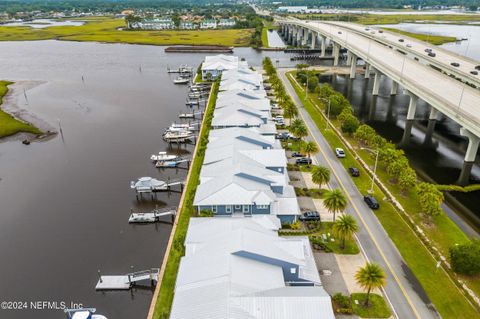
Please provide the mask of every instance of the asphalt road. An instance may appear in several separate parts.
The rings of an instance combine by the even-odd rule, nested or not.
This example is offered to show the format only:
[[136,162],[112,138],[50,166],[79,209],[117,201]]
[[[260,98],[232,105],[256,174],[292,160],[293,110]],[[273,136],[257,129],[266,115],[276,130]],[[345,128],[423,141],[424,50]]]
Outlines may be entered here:
[[292,97],[299,108],[299,114],[308,128],[310,133],[306,140],[314,140],[319,146],[320,151],[314,156],[317,163],[329,167],[332,173],[330,187],[340,189],[346,194],[348,201],[347,213],[352,215],[359,221],[360,229],[357,235],[361,248],[367,260],[376,262],[384,269],[387,276],[387,284],[384,291],[388,301],[393,308],[397,318],[440,318],[420,284],[408,267],[395,246],[370,208],[364,203],[362,194],[360,194],[350,177],[306,111],[287,78],[284,70],[279,70],[279,76],[283,82],[287,91]]

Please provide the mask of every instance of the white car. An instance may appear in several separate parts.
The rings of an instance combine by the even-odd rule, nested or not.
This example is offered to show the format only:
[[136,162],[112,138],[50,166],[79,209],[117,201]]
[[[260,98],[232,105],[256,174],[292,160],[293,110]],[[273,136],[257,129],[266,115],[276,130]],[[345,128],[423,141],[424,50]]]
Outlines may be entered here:
[[279,103],[273,103],[271,107],[273,109],[281,109],[279,105],[277,104]]
[[343,149],[341,148],[336,148],[335,151],[336,155],[338,158],[342,158],[346,157],[346,155]]

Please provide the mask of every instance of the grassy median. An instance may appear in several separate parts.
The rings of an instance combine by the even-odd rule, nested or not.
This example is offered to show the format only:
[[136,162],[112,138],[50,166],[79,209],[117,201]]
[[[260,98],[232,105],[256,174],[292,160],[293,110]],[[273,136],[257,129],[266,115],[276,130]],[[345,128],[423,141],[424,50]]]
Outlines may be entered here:
[[178,45],[182,44],[197,45],[249,46],[253,30],[249,29],[193,30],[128,31],[118,29],[126,27],[123,19],[104,17],[93,18],[88,20],[83,26],[55,26],[38,29],[32,28],[27,26],[23,27],[14,27],[0,26],[0,41],[18,41],[54,39],[59,40],[82,41],[91,41],[113,43],[144,44],[149,45]]
[[168,318],[172,304],[176,279],[181,258],[184,254],[184,242],[188,227],[190,217],[194,215],[193,201],[199,181],[200,171],[203,163],[206,147],[208,143],[208,138],[219,87],[219,81],[213,84],[212,92],[205,113],[205,118],[199,135],[197,148],[194,157],[189,178],[185,190],[185,195],[180,205],[181,208],[179,212],[178,221],[173,239],[173,243],[169,252],[164,258],[168,258],[163,278],[161,284],[153,318],[158,319]]
[[415,39],[430,43],[436,45],[440,45],[446,43],[454,42],[458,39],[456,37],[446,36],[432,35],[421,33],[415,33],[404,31],[398,29],[392,28],[384,28],[384,29],[389,31],[407,36]]
[[[478,310],[469,301],[444,270],[436,268],[437,261],[417,236],[401,214],[386,200],[386,196],[375,184],[374,195],[379,201],[381,209],[375,210],[375,214],[414,274],[443,318],[478,318]],[[312,99],[306,100],[303,88],[299,86],[289,73],[288,78],[294,89],[310,116],[318,127],[332,149],[339,147],[347,148],[337,134],[331,129],[325,130],[326,121],[320,108],[312,102]],[[357,187],[360,193],[365,194],[370,187],[370,177],[357,160],[352,156],[348,156],[340,161],[346,170],[353,165],[360,170],[360,177],[352,179]]]
[[[28,123],[23,122],[16,119],[12,116],[4,111],[0,110],[0,138],[12,135],[20,132],[24,132],[36,134],[42,133],[35,127]],[[8,92],[8,85],[12,84],[12,82],[4,81],[0,81],[0,106],[3,102],[3,98]]]

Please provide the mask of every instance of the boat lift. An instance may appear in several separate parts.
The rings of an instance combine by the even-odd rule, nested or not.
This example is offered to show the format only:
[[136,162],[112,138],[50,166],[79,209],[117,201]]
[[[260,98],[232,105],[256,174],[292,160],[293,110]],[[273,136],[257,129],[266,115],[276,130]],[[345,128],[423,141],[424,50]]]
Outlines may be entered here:
[[184,181],[182,180],[168,180],[167,182],[158,180],[154,178],[150,177],[142,177],[135,181],[130,181],[130,188],[135,190],[136,194],[137,200],[144,194],[150,194],[153,199],[157,192],[170,192],[172,187],[176,186],[180,186],[181,191],[183,191]]
[[156,209],[152,210],[150,213],[134,213],[132,210],[129,219],[129,223],[139,223],[137,224],[154,223],[160,221],[160,217],[167,216],[171,216],[172,220],[172,224],[174,220],[177,213],[177,212],[176,208],[172,208],[168,209],[169,208],[165,209]]
[[99,279],[96,285],[95,290],[128,290],[135,286],[146,286],[142,283],[150,282],[150,286],[153,287],[157,284],[160,270],[159,268],[152,268],[152,269],[134,272],[123,275],[112,275],[104,276],[100,275],[100,270],[98,271]]
[[196,118],[196,116],[200,115],[200,117],[203,116],[203,112],[199,111],[201,112],[199,112],[183,113],[179,114],[179,118],[183,119],[187,119],[192,118],[192,119]]

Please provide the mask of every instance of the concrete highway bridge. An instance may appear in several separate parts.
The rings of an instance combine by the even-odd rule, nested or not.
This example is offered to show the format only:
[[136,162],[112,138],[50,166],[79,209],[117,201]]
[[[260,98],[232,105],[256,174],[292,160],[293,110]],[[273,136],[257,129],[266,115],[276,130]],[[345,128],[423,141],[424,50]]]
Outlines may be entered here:
[[[404,137],[410,137],[418,99],[422,99],[431,106],[429,118],[429,128],[432,132],[440,114],[448,117],[460,125],[460,134],[468,139],[468,145],[464,160],[464,166],[458,182],[463,183],[467,182],[476,157],[480,142],[480,77],[470,73],[480,63],[425,43],[385,31],[381,32],[375,29],[350,23],[309,21],[290,18],[288,19],[276,19],[280,26],[279,33],[289,45],[316,49],[318,46],[321,50],[321,55],[325,56],[327,47],[332,47],[333,62],[334,66],[338,65],[342,48],[347,50],[347,65],[350,65],[350,78],[356,78],[357,63],[361,58],[365,63],[365,77],[374,76],[373,95],[378,95],[381,75],[385,76],[392,80],[391,96],[397,94],[399,86],[410,96]],[[425,49],[430,47],[437,54],[433,61]],[[459,63],[459,67],[451,66],[452,61]],[[398,41],[402,37],[402,42]]]

